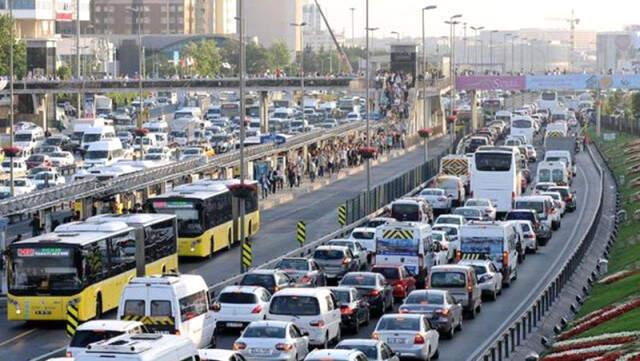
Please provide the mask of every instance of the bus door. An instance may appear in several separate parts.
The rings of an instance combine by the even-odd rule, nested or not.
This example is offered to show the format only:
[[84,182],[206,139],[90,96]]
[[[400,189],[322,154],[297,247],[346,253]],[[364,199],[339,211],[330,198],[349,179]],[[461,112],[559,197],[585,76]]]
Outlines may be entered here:
[[240,234],[240,203],[241,199],[232,196],[232,232],[233,236],[232,243],[235,243],[241,239]]

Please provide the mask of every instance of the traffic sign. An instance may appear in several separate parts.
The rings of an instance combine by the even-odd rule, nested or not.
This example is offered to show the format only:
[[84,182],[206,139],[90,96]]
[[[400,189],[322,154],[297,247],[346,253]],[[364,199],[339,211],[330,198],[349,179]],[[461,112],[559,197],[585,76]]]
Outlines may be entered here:
[[249,242],[245,242],[242,247],[242,265],[247,269],[251,267],[252,265],[252,247],[250,243]]
[[305,244],[306,238],[306,225],[304,221],[299,221],[297,224],[297,240],[300,244],[301,246]]
[[338,207],[338,222],[340,226],[346,226],[347,222],[347,209],[345,205],[343,205]]

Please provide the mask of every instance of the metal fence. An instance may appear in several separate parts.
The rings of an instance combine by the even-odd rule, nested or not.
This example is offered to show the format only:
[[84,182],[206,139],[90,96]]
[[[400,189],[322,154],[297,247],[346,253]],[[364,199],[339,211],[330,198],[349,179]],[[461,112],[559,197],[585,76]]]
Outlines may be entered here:
[[627,120],[622,117],[618,117],[602,116],[601,121],[601,125],[603,129],[611,130],[628,133],[636,136],[640,136],[640,120]]
[[497,330],[481,345],[476,350],[468,359],[470,360],[499,361],[506,360],[515,350],[538,326],[553,304],[560,296],[561,291],[570,280],[575,271],[581,263],[583,258],[593,241],[602,213],[604,189],[604,171],[600,166],[595,158],[590,147],[587,147],[588,152],[600,175],[601,193],[597,196],[596,211],[591,221],[589,229],[571,256],[557,272],[555,276],[544,289],[510,325],[502,329]]

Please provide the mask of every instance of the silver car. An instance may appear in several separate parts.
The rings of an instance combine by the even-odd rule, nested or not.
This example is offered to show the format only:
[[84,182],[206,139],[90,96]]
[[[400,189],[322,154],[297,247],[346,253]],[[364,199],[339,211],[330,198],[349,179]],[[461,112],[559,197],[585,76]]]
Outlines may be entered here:
[[495,220],[497,211],[495,206],[491,200],[487,199],[476,198],[472,198],[465,202],[465,207],[470,207],[477,208],[483,211],[485,216],[490,220]]
[[428,319],[425,315],[413,314],[387,314],[381,317],[372,336],[373,339],[382,341],[386,343],[401,357],[405,357],[417,359],[424,361],[439,357],[439,334],[436,330],[432,328]]
[[359,241],[351,239],[335,239],[328,242],[327,241],[327,245],[344,246],[349,248],[354,257],[358,259],[360,263],[361,269],[365,269],[368,265],[369,255],[368,251]]
[[250,323],[233,345],[233,349],[243,355],[247,361],[300,361],[304,359],[309,352],[309,337],[304,334],[296,325],[291,322],[279,321],[258,321]]
[[419,197],[423,199],[428,202],[432,206],[433,210],[443,213],[448,213],[452,206],[451,197],[448,197],[444,189],[436,188],[425,188],[420,192]]
[[471,266],[474,270],[478,281],[478,285],[481,290],[483,296],[487,296],[492,300],[496,300],[497,296],[502,293],[502,287],[503,275],[495,266],[491,260],[462,260],[458,263],[461,265]]
[[463,308],[461,304],[455,301],[448,291],[436,289],[413,290],[404,301],[404,302],[399,308],[399,312],[404,313],[421,314],[428,317],[431,325],[439,331],[449,339],[453,338],[455,331],[462,329],[463,315]]
[[315,260],[301,257],[288,257],[280,260],[274,268],[282,271],[288,274],[292,278],[294,279],[298,287],[315,287],[326,286],[326,277],[322,269]]
[[380,341],[368,339],[348,339],[340,342],[336,347],[336,349],[341,349],[350,350],[354,349],[363,352],[369,361],[399,361],[399,356],[386,344]]

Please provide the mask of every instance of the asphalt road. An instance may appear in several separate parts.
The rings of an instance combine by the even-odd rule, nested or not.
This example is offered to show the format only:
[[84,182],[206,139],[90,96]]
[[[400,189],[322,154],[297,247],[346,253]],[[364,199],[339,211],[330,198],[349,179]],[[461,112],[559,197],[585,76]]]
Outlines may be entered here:
[[[337,207],[363,190],[365,186],[365,171],[352,176],[333,183],[314,192],[305,194],[292,201],[265,211],[261,212],[261,230],[253,240],[254,264],[260,264],[296,248],[295,231],[296,223],[303,219],[307,224],[307,236],[309,240],[315,240],[337,229]],[[68,340],[64,334],[62,323],[37,323],[11,322],[7,321],[3,301],[0,305],[0,360],[23,361],[45,354],[66,345]],[[202,275],[209,284],[214,284],[240,272],[240,249],[236,247],[229,251],[220,253],[210,260],[204,261],[181,261],[180,269],[181,273],[196,273]],[[372,186],[385,182],[415,167],[423,161],[423,148],[419,148],[403,156],[372,168]],[[435,155],[443,151],[447,147],[448,137],[435,140],[430,147],[430,154]]]
[[[554,233],[552,238],[546,246],[541,248],[537,254],[529,254],[524,262],[518,267],[518,278],[509,288],[505,288],[495,303],[490,301],[483,303],[481,313],[473,320],[465,320],[463,330],[457,333],[452,340],[440,339],[440,360],[447,361],[459,361],[466,360],[484,340],[496,330],[504,327],[509,324],[512,318],[517,317],[519,306],[537,295],[551,276],[557,262],[561,262],[569,257],[572,249],[576,247],[578,242],[587,231],[589,220],[596,210],[590,207],[588,203],[589,195],[597,194],[600,190],[600,185],[594,181],[599,177],[587,153],[581,153],[577,155],[578,173],[574,181],[573,188],[577,191],[578,208],[575,212],[566,214],[562,221],[562,227]],[[377,318],[366,327],[362,327],[360,333],[356,335],[343,333],[343,338],[369,338],[375,327]],[[239,334],[223,334],[218,339],[218,348],[230,348]]]

